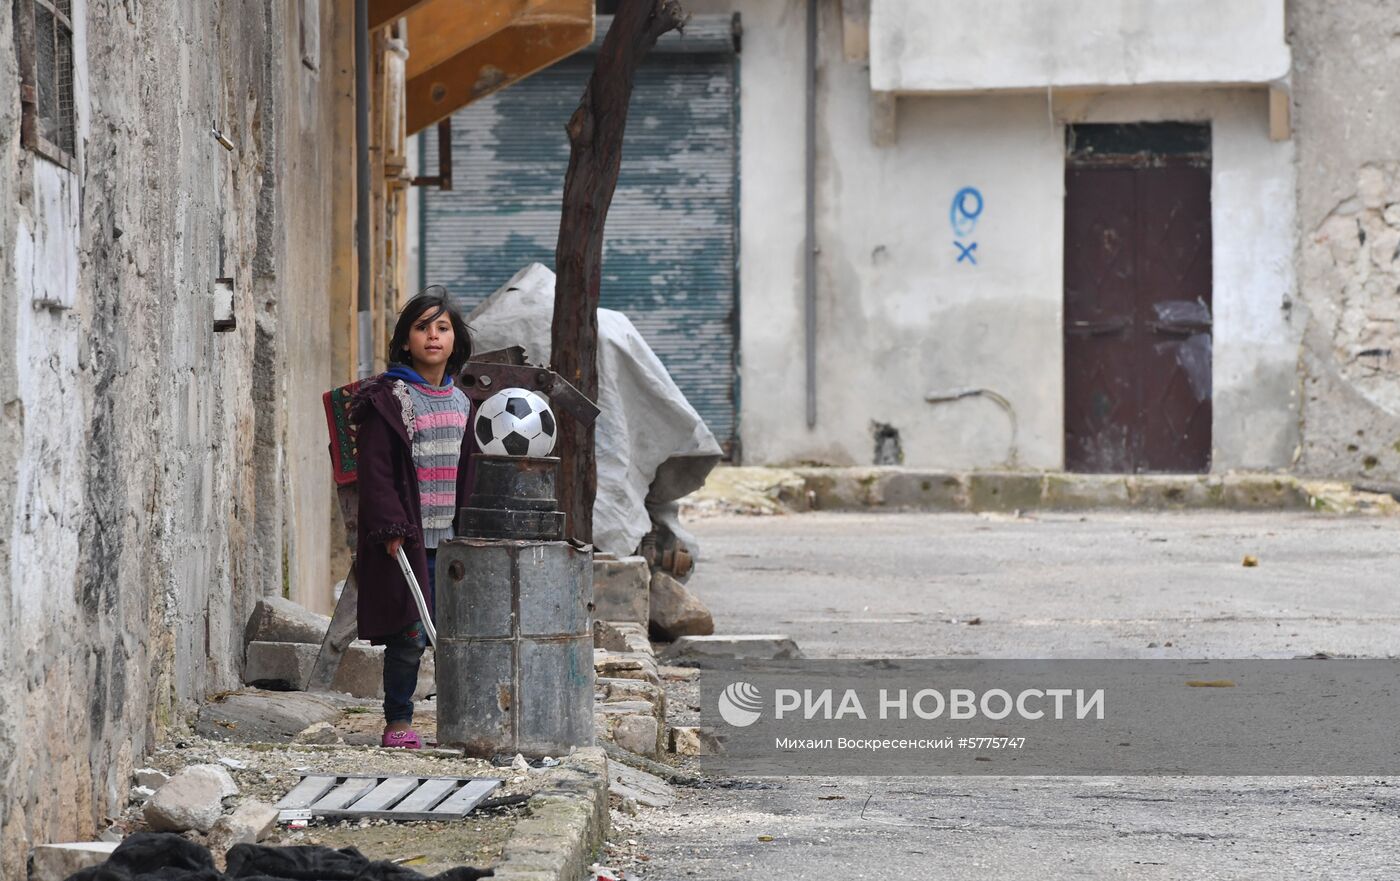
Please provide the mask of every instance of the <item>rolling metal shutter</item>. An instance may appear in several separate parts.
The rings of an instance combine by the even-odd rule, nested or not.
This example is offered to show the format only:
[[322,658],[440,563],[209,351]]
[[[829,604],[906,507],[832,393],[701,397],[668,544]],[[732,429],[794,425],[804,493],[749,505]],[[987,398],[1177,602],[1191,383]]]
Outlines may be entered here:
[[[733,25],[727,17],[720,21],[692,23],[683,38],[664,38],[639,70],[629,113],[620,178],[606,226],[601,305],[627,314],[727,451],[735,438],[736,336],[737,149]],[[526,264],[536,261],[553,268],[569,145],[563,127],[579,101],[592,66],[593,54],[588,51],[540,72],[455,114],[452,120],[453,191],[423,190],[420,262],[423,284],[445,284],[465,310],[472,308]],[[437,168],[436,138],[424,137],[422,169]]]

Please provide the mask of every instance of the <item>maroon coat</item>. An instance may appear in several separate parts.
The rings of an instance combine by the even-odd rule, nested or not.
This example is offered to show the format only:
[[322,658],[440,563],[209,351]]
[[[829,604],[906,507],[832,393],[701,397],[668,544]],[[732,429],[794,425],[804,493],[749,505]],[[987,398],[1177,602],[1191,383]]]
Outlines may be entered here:
[[[377,642],[398,633],[420,618],[417,608],[396,559],[386,552],[385,541],[395,537],[404,537],[404,551],[429,604],[426,551],[422,542],[422,515],[417,473],[412,457],[408,420],[412,417],[406,389],[396,396],[394,384],[403,382],[382,375],[366,381],[355,394],[351,417],[357,425],[356,443],[359,504],[359,518],[355,571],[358,587],[358,637]],[[464,433],[456,486],[457,507],[465,506],[470,493],[472,470],[469,408],[468,430]]]

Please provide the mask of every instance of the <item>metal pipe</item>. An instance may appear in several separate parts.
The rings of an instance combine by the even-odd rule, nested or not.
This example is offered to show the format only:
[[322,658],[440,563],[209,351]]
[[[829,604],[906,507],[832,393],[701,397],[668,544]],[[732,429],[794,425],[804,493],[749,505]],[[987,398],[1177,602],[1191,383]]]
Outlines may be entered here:
[[368,0],[355,0],[355,38],[354,49],[355,77],[356,221],[358,355],[357,375],[361,380],[374,373],[370,233],[370,166],[369,151],[370,65]]
[[816,296],[817,292],[816,191],[816,120],[817,96],[818,8],[818,0],[807,0],[807,43],[805,161],[805,228],[804,307],[806,377],[806,421],[809,429],[815,427],[817,416],[816,377]]

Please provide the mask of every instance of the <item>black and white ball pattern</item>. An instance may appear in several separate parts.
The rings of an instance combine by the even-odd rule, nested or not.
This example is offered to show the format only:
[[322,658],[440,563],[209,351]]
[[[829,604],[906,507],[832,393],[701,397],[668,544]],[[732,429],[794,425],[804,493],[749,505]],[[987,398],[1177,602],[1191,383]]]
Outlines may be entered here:
[[507,388],[496,393],[482,402],[475,415],[473,428],[479,448],[484,454],[538,457],[548,456],[553,450],[557,435],[557,425],[547,400],[536,392],[520,388]]

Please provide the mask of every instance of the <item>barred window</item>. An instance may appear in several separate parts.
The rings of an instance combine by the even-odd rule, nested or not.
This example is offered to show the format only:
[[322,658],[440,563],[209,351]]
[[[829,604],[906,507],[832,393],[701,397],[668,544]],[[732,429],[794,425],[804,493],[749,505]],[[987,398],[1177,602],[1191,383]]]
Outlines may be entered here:
[[75,130],[73,84],[73,47],[72,0],[14,0],[21,86],[22,118],[21,136],[25,146],[59,164],[72,169],[75,149]]

